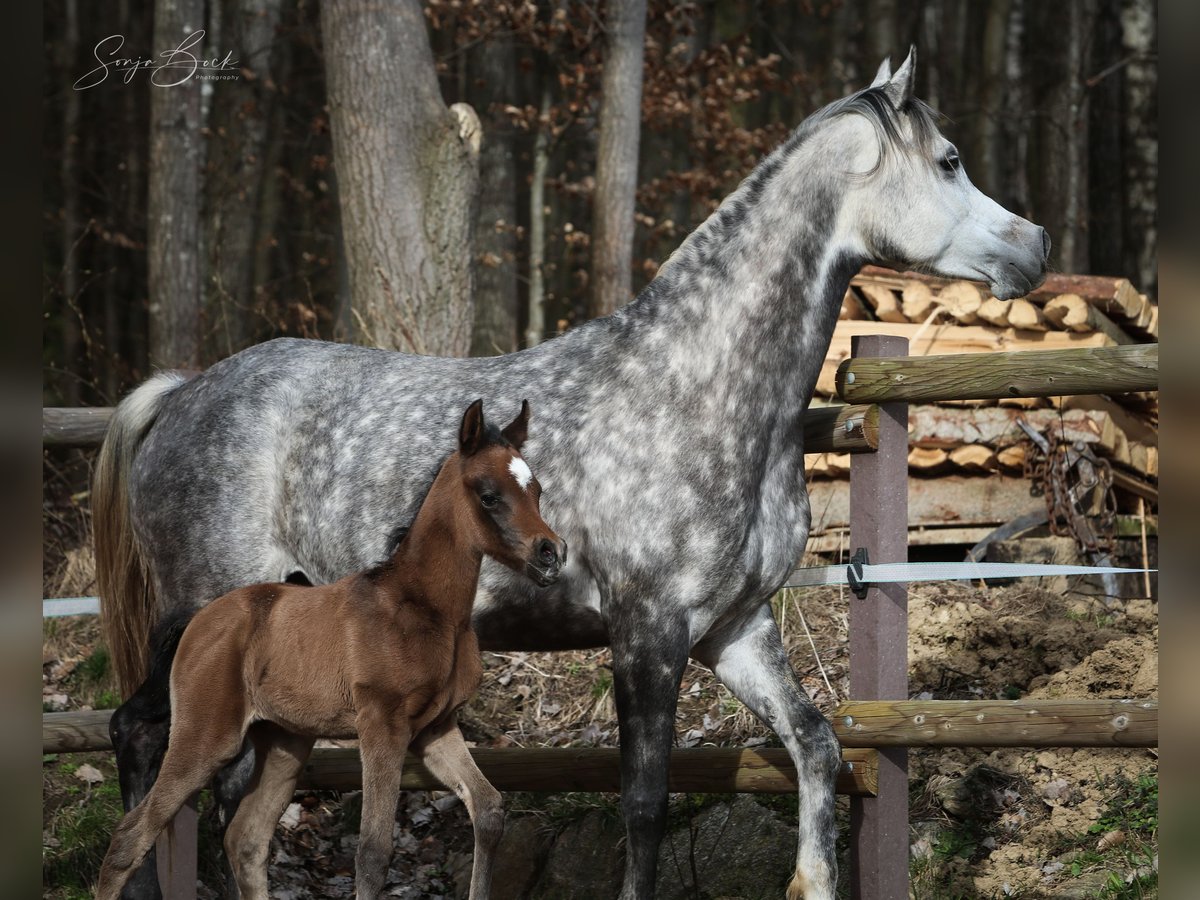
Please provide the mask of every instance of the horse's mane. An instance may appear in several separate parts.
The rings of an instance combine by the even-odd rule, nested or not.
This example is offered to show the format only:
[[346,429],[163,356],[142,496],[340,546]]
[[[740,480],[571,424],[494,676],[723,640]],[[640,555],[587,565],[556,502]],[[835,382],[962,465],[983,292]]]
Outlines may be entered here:
[[[938,125],[940,114],[922,100],[911,96],[898,109],[882,85],[864,89],[832,103],[813,114],[804,124],[815,126],[825,121],[850,114],[862,115],[873,125],[880,140],[881,154],[874,171],[882,164],[889,151],[895,148],[920,153],[932,162],[937,137],[940,133]],[[906,139],[900,125],[900,116],[906,116],[912,131],[911,141]]]

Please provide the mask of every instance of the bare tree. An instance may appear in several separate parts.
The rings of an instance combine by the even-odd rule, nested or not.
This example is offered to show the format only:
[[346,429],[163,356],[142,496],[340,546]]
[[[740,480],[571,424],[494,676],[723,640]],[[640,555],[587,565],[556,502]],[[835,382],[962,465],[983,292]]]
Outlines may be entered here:
[[635,223],[634,217],[640,131],[646,0],[612,0],[608,3],[606,20],[607,44],[601,88],[592,247],[591,316],[606,315],[630,299],[632,292],[632,251]]
[[477,63],[478,102],[484,113],[483,139],[480,155],[480,199],[476,235],[476,301],[472,353],[479,356],[516,351],[518,303],[515,230],[517,199],[516,192],[517,177],[514,127],[502,106],[513,103],[515,88],[515,52],[511,33],[503,32],[484,42],[475,56]]
[[478,188],[479,121],[470,107],[459,103],[447,109],[441,95],[420,0],[396,0],[367,4],[354,0],[323,0],[321,19],[332,135],[357,340],[383,347],[444,355],[466,355],[471,345],[474,275],[471,255]]
[[1005,72],[1007,44],[1005,39],[1008,31],[1011,8],[1010,0],[989,0],[986,15],[982,50],[981,107],[976,126],[976,139],[978,150],[978,164],[973,175],[982,190],[991,196],[996,196],[1000,191],[1003,178],[1001,165],[1002,159],[1002,119],[1004,112]]
[[532,347],[540,343],[545,337],[545,279],[544,274],[546,239],[545,221],[546,217],[545,189],[550,157],[551,133],[550,114],[551,94],[548,86],[543,86],[539,108],[538,128],[535,140],[530,192],[530,231],[528,317],[526,335],[526,345]]
[[271,56],[282,0],[217,0],[222,26],[221,44],[238,49],[242,78],[220,85],[213,94],[209,129],[206,231],[207,267],[207,310],[214,338],[214,356],[236,352],[250,342],[253,333],[248,319],[254,291],[254,248],[259,226],[259,213],[266,175],[267,141],[275,90],[270,71]]
[[[201,217],[201,196],[203,155],[201,83],[195,76],[179,83],[183,73],[170,69],[156,70],[151,95],[148,214],[148,284],[150,303],[150,361],[160,367],[197,367],[202,364]],[[153,44],[155,48],[177,48],[184,37],[204,28],[204,0],[155,0]]]
[[1136,277],[1144,291],[1157,291],[1157,176],[1158,172],[1157,105],[1157,4],[1151,0],[1121,0],[1121,19],[1123,47],[1127,60],[1124,82],[1124,103],[1126,242],[1126,266],[1130,275]]

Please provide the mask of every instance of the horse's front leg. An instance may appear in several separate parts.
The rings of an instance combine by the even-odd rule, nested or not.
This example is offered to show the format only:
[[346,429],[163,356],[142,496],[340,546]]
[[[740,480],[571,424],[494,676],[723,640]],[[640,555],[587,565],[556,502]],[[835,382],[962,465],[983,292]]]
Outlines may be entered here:
[[688,635],[685,622],[647,601],[617,607],[609,617],[621,756],[621,799],[627,835],[626,864],[621,900],[647,900],[654,895],[658,851],[665,831],[668,807],[668,782],[670,751],[674,741],[674,723],[681,677],[688,658]]
[[795,874],[787,890],[788,900],[834,900],[838,872],[835,853],[836,830],[834,806],[836,777],[841,765],[841,749],[832,727],[803,691],[788,660],[769,603],[765,603],[744,619],[706,637],[692,650],[692,656],[711,668],[732,693],[778,734],[796,767],[799,799],[798,850]]
[[393,852],[393,828],[400,791],[403,762],[412,736],[409,720],[387,699],[373,698],[364,704],[361,697],[355,696],[358,711],[356,725],[359,739],[362,764],[363,802],[359,842],[356,858],[356,900],[377,900],[385,886],[389,862]]
[[444,784],[452,789],[467,807],[474,828],[475,846],[469,900],[485,900],[489,898],[495,854],[503,833],[504,813],[501,794],[486,779],[471,756],[457,722],[456,716],[450,716],[446,721],[423,732],[414,747],[431,773]]

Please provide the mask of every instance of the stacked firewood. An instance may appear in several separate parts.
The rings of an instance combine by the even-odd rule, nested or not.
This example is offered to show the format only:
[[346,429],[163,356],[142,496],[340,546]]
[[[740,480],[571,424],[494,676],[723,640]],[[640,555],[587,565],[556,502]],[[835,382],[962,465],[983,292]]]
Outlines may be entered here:
[[[1040,288],[1023,298],[1004,302],[992,296],[983,285],[867,266],[850,284],[817,389],[830,402],[837,402],[834,381],[837,366],[849,355],[853,335],[892,334],[908,337],[912,356],[986,352],[1100,347],[1158,341],[1158,307],[1124,278],[1052,274]],[[967,402],[910,406],[910,476],[934,475],[966,478],[986,476],[1015,482],[1027,474],[1034,447],[1017,419],[1038,431],[1083,444],[1113,465],[1114,480],[1131,506],[1141,501],[1156,504],[1158,467],[1157,394],[1147,394]],[[849,469],[849,454],[824,454],[807,457],[810,478],[843,479]]]

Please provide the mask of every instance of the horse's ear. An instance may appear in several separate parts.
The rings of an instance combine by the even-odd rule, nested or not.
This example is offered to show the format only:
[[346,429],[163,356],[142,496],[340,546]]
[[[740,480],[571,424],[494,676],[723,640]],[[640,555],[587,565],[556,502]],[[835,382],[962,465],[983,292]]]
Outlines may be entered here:
[[513,447],[519,451],[527,438],[527,430],[530,413],[530,408],[527,400],[523,400],[520,412],[515,419],[503,429],[502,435]]
[[902,108],[913,96],[914,90],[916,55],[916,48],[914,44],[910,49],[908,56],[888,81],[884,89],[894,106],[898,109]]
[[469,406],[465,412],[460,426],[459,445],[460,452],[465,456],[470,456],[480,449],[484,440],[485,431],[482,399],[478,399]]
[[891,78],[891,71],[890,58],[885,58],[881,63],[873,80],[869,87],[872,88],[878,87],[886,83]]

